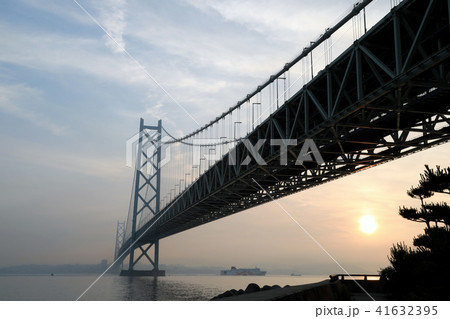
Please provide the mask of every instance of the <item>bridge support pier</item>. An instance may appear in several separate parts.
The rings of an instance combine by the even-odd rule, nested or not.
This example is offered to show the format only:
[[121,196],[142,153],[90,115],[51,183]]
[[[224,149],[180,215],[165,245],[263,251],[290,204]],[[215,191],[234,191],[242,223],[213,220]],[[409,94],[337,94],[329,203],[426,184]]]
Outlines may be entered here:
[[[153,243],[147,244],[147,247],[144,248],[145,245],[138,246],[140,254],[134,261],[134,253],[133,258],[130,252],[130,259],[129,266],[128,270],[123,270],[120,272],[120,276],[165,276],[165,270],[159,270],[159,240],[157,240]],[[154,268],[151,270],[137,270],[133,268],[142,257],[145,257],[150,263]],[[154,258],[152,259],[148,253],[151,247],[154,247]]]
[[[160,170],[161,156],[161,143],[162,123],[160,119],[157,126],[145,126],[142,118],[140,124],[139,137],[137,147],[136,167],[133,193],[132,200],[132,206],[131,227],[131,247],[129,253],[129,264],[127,270],[122,270],[120,276],[165,276],[165,271],[159,269],[159,240],[149,243],[140,243],[139,241],[137,225],[138,217],[142,220],[144,214],[158,215],[160,211],[160,196],[161,174]],[[135,266],[144,256],[154,268],[151,270],[136,270]],[[154,256],[152,260],[148,252],[153,247],[154,249]],[[135,252],[137,249],[139,254],[136,259]]]

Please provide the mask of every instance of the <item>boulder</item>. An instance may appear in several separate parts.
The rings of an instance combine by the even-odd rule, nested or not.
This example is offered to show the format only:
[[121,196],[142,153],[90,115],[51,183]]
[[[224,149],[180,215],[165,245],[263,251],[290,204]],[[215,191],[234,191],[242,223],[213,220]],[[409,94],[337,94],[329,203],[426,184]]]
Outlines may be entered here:
[[282,288],[278,285],[274,285],[273,284],[272,289],[275,289]]
[[258,292],[260,291],[260,287],[256,284],[254,283],[250,283],[252,284],[249,284],[245,290],[245,293],[251,293]]

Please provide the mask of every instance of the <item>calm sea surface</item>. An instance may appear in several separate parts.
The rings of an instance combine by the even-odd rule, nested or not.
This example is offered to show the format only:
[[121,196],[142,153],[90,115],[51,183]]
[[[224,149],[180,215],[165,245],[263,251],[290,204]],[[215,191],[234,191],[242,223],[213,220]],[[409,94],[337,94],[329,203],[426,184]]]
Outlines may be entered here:
[[[80,300],[110,301],[139,300],[149,301],[208,300],[217,295],[231,289],[245,289],[249,283],[256,283],[261,287],[265,285],[278,285],[282,287],[286,285],[297,285],[311,283],[325,280],[327,276],[303,276],[299,277],[291,276],[180,276],[169,276],[156,278],[150,277],[121,277],[117,275],[104,275]],[[17,300],[40,301],[76,300],[98,277],[94,275],[56,275],[54,276],[0,276],[0,300],[5,301]]]

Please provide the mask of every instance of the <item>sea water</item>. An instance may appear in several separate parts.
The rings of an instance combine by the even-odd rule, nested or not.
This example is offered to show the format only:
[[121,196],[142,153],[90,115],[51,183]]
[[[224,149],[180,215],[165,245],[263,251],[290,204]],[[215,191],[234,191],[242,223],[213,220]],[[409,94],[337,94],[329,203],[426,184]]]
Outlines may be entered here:
[[15,276],[0,276],[0,300],[7,301],[15,300],[42,301],[76,300],[85,292],[79,300],[108,301],[124,301],[128,300],[139,301],[178,301],[182,300],[195,301],[209,300],[215,296],[231,289],[245,289],[249,283],[255,283],[262,287],[266,285],[292,286],[317,282],[325,280],[328,276],[205,276],[186,276],[176,275],[156,278],[152,277],[121,277],[117,275],[106,275],[102,277],[86,292],[99,275],[73,275]]

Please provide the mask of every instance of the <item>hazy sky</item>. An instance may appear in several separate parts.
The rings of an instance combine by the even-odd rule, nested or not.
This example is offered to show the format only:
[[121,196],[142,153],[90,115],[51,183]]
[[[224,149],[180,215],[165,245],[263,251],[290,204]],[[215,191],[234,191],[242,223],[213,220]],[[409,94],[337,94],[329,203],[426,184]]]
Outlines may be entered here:
[[[127,217],[133,171],[125,165],[125,142],[137,132],[140,116],[150,125],[161,118],[168,129],[180,135],[199,128],[132,60],[121,51],[74,1],[8,0],[0,2],[0,242],[0,266],[35,263],[98,263],[102,259],[113,259],[116,221]],[[353,0],[299,1],[223,1],[209,0],[129,1],[121,0],[95,1],[79,0],[80,4],[202,125],[214,118],[243,98],[301,52],[314,39],[352,7]],[[411,242],[413,236],[421,232],[422,225],[403,220],[397,213],[399,205],[418,205],[405,194],[410,185],[416,184],[424,164],[448,166],[450,145],[443,145],[285,198],[279,201],[347,270],[375,271],[386,265],[390,246],[397,241]],[[268,270],[278,268],[295,269],[299,272],[315,269],[324,272],[341,271],[276,204],[270,203],[185,232],[160,241],[160,262],[164,264],[183,264],[191,266],[259,266]],[[372,213],[380,227],[372,236],[358,230],[358,217]],[[391,1],[379,0],[368,14],[368,22],[373,24],[389,7]]]

